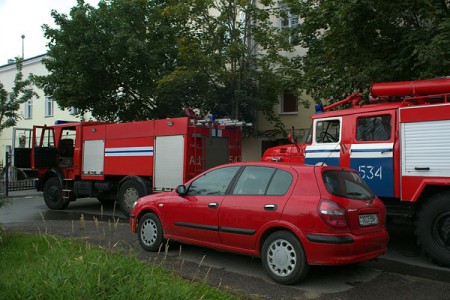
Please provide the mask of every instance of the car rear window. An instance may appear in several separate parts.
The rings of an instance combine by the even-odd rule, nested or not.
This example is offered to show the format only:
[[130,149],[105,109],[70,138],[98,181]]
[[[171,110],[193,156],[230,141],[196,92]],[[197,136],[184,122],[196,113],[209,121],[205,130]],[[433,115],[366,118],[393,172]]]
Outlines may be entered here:
[[343,170],[326,170],[322,173],[322,177],[328,192],[333,195],[343,197],[354,199],[363,200],[367,200],[372,199],[376,196],[370,191],[370,189],[360,176],[356,173]]

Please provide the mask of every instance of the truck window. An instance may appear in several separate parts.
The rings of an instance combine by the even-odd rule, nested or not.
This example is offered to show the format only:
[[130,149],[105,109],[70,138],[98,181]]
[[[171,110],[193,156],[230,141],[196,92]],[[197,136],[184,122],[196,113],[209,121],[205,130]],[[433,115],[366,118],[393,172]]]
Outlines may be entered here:
[[71,128],[67,128],[63,129],[61,136],[61,141],[66,141],[62,143],[64,143],[69,144],[69,140],[73,147],[74,144],[75,146],[76,136],[76,131],[75,127]]
[[325,120],[323,121],[318,121],[316,124],[315,133],[316,131],[316,142],[319,143],[334,143],[339,142],[340,138],[340,120]]
[[38,136],[37,142],[42,142],[42,145],[36,144],[36,146],[41,147],[47,148],[51,148],[55,147],[54,140],[54,133],[53,129],[47,128],[46,128],[41,131],[42,136]]
[[379,116],[361,117],[357,119],[357,123],[356,138],[357,141],[383,141],[390,140],[391,136],[391,115],[385,115],[383,116]]

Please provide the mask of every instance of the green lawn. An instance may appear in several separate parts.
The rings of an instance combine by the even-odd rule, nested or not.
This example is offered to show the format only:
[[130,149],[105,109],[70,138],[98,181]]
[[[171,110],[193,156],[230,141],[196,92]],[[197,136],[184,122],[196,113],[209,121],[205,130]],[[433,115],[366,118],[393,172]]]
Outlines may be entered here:
[[88,244],[84,244],[56,237],[46,234],[35,235],[12,233],[3,234],[0,243],[0,299],[159,299],[236,299],[236,297],[208,285],[189,281],[169,272],[158,265],[144,262],[130,255],[123,255]]

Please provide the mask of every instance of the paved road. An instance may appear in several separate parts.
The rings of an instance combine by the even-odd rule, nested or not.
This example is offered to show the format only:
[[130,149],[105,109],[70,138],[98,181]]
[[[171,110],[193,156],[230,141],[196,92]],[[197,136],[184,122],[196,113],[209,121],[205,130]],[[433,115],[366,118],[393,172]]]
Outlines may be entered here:
[[392,299],[450,299],[450,269],[437,267],[421,255],[415,244],[412,225],[405,221],[389,224],[391,239],[388,253],[378,260],[350,266],[332,267],[312,267],[309,275],[305,281],[299,284],[287,287],[274,284],[264,273],[259,259],[187,245],[170,244],[167,253],[154,254],[142,251],[134,234],[130,233],[126,217],[112,205],[102,207],[96,199],[80,199],[71,203],[67,209],[62,211],[48,210],[40,193],[27,191],[10,193],[11,205],[0,209],[0,220],[8,230],[25,230],[39,232],[48,232],[74,238],[87,239],[111,247],[120,247],[137,252],[145,260],[163,262],[168,267],[190,278],[203,279],[207,277],[209,283],[236,292],[244,298],[297,299],[379,299],[385,297]]

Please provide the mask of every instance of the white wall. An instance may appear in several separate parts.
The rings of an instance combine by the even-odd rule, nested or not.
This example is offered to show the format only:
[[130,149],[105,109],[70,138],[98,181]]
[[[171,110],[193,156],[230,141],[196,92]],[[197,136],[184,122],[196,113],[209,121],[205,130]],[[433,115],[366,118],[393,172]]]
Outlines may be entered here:
[[[57,102],[53,103],[53,116],[45,117],[45,95],[43,91],[34,86],[33,85],[33,90],[38,94],[38,98],[34,97],[32,100],[33,104],[32,111],[32,119],[26,119],[22,118],[17,124],[16,128],[31,128],[35,125],[50,125],[54,124],[56,120],[79,121],[81,117],[77,117],[70,114],[68,110],[62,110],[58,107]],[[49,73],[41,61],[46,55],[42,55],[24,60],[22,72],[24,80],[31,74],[38,75],[45,75]],[[0,66],[0,82],[2,82],[7,92],[12,92],[15,77],[17,72],[15,63],[12,64]],[[4,162],[5,156],[5,149],[7,145],[12,145],[12,128],[6,128],[0,136],[0,162]],[[23,116],[25,104],[22,104],[19,110],[19,114]],[[90,115],[84,117],[89,119]]]

